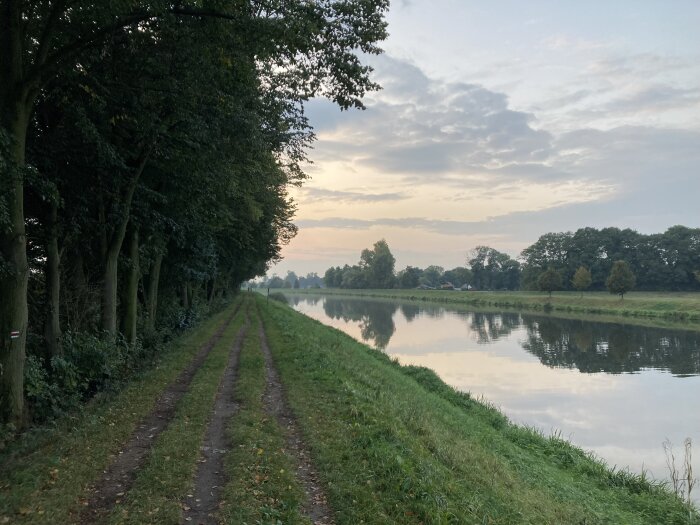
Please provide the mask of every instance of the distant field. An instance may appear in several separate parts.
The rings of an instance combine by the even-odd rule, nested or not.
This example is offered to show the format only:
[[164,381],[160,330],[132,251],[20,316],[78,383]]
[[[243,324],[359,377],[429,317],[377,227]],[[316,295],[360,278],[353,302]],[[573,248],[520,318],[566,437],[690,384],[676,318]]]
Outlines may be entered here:
[[521,291],[509,292],[418,290],[386,290],[306,289],[292,292],[333,294],[391,298],[406,300],[416,300],[479,306],[504,307],[533,310],[548,310],[550,304],[552,311],[586,314],[598,314],[670,321],[682,321],[694,324],[700,322],[700,292],[629,292],[622,301],[618,296],[603,292],[587,292],[582,295],[577,292],[553,292],[551,299],[546,293]]

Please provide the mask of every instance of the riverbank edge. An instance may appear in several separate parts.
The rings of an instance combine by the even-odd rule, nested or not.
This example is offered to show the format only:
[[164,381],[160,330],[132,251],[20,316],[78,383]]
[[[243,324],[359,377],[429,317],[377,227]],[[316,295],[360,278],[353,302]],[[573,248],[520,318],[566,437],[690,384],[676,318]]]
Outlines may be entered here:
[[[320,342],[333,341],[333,351],[343,353],[346,360],[353,352],[360,352],[370,356],[389,368],[383,385],[391,381],[391,375],[397,372],[409,381],[414,381],[425,393],[427,398],[433,395],[462,413],[463,418],[471,419],[473,425],[488,425],[506,441],[528,454],[532,454],[532,463],[537,465],[537,470],[549,468],[567,472],[575,478],[570,489],[574,490],[573,485],[590,487],[584,493],[599,491],[610,496],[609,504],[614,506],[633,502],[646,509],[618,507],[621,512],[633,511],[638,518],[651,510],[654,515],[661,510],[674,514],[683,510],[690,524],[698,523],[698,509],[686,505],[670,488],[667,482],[649,478],[646,473],[636,473],[608,465],[604,460],[564,439],[557,433],[547,436],[538,429],[513,423],[501,410],[484,399],[475,399],[469,393],[460,391],[447,384],[431,369],[419,366],[403,365],[383,352],[361,343],[345,333],[302,314],[280,301],[269,301],[267,311],[272,308],[283,315],[291,324],[287,326],[287,335],[291,326],[296,326],[306,342],[304,352],[310,352],[308,359],[312,359],[310,342],[316,340]],[[502,444],[498,446],[494,443],[487,451],[506,463],[512,459]],[[432,409],[439,415],[443,410],[438,402]],[[583,505],[594,508],[596,504],[592,499]],[[312,416],[305,414],[306,406],[301,412],[302,420]],[[317,446],[323,455],[324,443],[318,442]],[[628,523],[656,523],[652,521],[643,520]],[[293,351],[286,339],[286,351]],[[394,414],[384,413],[384,417],[391,418]],[[464,445],[470,448],[478,445],[472,444]],[[521,472],[526,480],[531,477]],[[403,399],[410,406],[411,400]],[[532,478],[538,477],[533,470]]]
[[280,289],[270,290],[285,293],[299,293],[313,295],[338,295],[440,303],[471,306],[503,308],[550,313],[579,314],[598,316],[609,316],[618,321],[629,319],[670,322],[675,323],[677,327],[695,330],[700,330],[700,294],[680,293],[674,298],[674,293],[631,293],[623,300],[602,292],[587,292],[582,295],[572,292],[564,292],[554,293],[551,298],[546,293],[526,292],[446,291],[438,290],[369,290],[326,288],[310,289]]

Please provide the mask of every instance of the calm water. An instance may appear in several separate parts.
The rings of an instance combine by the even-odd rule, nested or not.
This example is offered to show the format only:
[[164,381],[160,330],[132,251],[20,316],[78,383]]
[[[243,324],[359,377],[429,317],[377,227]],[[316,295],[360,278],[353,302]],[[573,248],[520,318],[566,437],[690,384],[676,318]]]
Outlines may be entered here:
[[[680,458],[683,439],[693,438],[696,458],[700,457],[700,333],[605,323],[560,319],[547,316],[513,312],[491,313],[427,304],[333,296],[315,296],[287,294],[290,304],[300,312],[336,328],[399,359],[401,363],[425,366],[435,370],[448,384],[498,405],[511,420],[539,428],[546,433],[561,431],[562,436],[603,458],[610,464],[636,471],[647,470],[657,479],[667,478],[667,469],[662,444],[668,438],[675,446],[676,456]],[[695,459],[695,470],[700,472],[700,463]]]

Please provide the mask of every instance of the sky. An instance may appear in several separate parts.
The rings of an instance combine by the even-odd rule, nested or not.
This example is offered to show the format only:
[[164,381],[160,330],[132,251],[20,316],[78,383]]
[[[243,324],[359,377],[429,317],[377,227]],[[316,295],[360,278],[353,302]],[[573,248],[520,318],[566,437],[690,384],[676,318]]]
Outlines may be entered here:
[[644,233],[661,232],[676,224],[700,227],[700,0],[560,1],[394,0],[388,14],[389,34],[380,56],[366,58],[383,89],[365,97],[366,111],[342,111],[326,100],[314,99],[305,108],[317,137],[306,170],[311,179],[291,193],[297,204],[298,236],[282,250],[283,261],[272,267],[268,274],[324,272],[329,266],[357,263],[362,250],[385,238],[396,259],[396,267],[439,265],[447,269],[464,265],[472,248],[485,244],[514,257],[545,233],[575,230],[585,226],[631,228]]

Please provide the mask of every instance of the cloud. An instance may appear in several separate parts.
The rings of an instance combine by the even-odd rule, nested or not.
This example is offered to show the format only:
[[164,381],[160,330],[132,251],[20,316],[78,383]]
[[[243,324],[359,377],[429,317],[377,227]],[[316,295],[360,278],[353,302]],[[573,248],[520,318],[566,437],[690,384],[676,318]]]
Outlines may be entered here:
[[[318,135],[323,144],[323,150],[316,158],[320,161],[344,159],[363,167],[405,176],[413,180],[418,176],[428,176],[433,180],[440,177],[445,183],[455,182],[454,174],[466,175],[497,170],[501,176],[508,176],[507,167],[517,168],[521,164],[544,163],[552,154],[552,136],[546,131],[533,128],[534,115],[509,109],[507,96],[475,84],[443,82],[428,78],[420,69],[406,62],[383,56],[375,61],[376,77],[385,90],[368,101],[368,111],[344,119],[329,104],[315,102],[310,111]],[[544,167],[543,176],[550,177],[552,172]]]
[[353,202],[372,202],[395,201],[402,200],[408,198],[405,194],[396,192],[378,193],[366,193],[355,191],[338,191],[319,188],[306,187],[301,190],[303,194],[305,202],[328,201]]
[[[699,226],[693,213],[700,190],[700,130],[654,126],[651,121],[642,125],[619,125],[606,128],[581,127],[555,132],[541,126],[535,113],[515,110],[506,95],[477,84],[432,79],[411,63],[384,56],[374,63],[383,92],[372,95],[364,112],[340,113],[329,103],[314,101],[310,108],[319,139],[313,156],[317,166],[336,171],[334,189],[306,188],[301,194],[302,217],[296,223],[303,230],[311,230],[314,237],[383,236],[392,231],[406,239],[435,236],[448,245],[443,252],[470,249],[474,242],[484,242],[515,255],[545,232],[574,230],[584,226],[632,228],[649,234],[676,224]],[[667,107],[685,100],[689,104],[698,97],[698,90],[647,83],[626,91],[611,91],[586,85],[552,99],[542,111],[562,111],[568,115],[596,111],[603,115],[636,111],[644,107]],[[619,69],[653,59],[648,58],[608,65]],[[303,217],[304,204],[312,205],[313,213]]]

